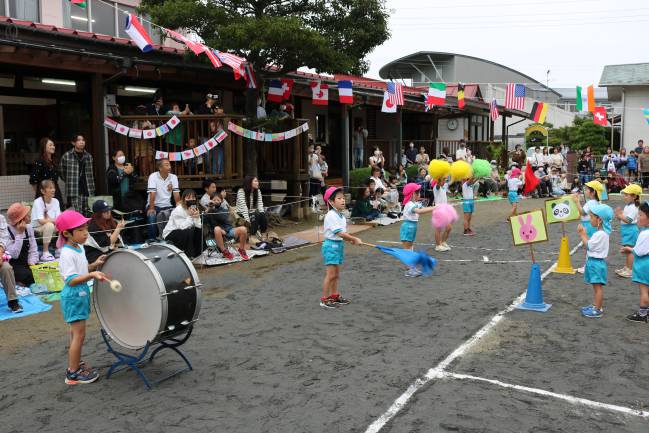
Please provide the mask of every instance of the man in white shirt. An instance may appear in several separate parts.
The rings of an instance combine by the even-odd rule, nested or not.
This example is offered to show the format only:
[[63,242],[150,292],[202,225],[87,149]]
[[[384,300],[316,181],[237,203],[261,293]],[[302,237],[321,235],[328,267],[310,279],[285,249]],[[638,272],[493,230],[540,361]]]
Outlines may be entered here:
[[151,174],[148,179],[147,192],[148,192],[147,207],[147,227],[149,239],[155,239],[158,231],[162,232],[166,218],[168,218],[168,211],[174,207],[171,201],[172,194],[175,203],[180,202],[180,192],[178,179],[175,175],[171,173],[171,166],[168,159],[162,159],[158,161],[158,171]]
[[456,161],[461,160],[466,161],[467,159],[467,151],[465,141],[464,139],[461,139],[459,144],[459,148],[457,149],[455,157]]

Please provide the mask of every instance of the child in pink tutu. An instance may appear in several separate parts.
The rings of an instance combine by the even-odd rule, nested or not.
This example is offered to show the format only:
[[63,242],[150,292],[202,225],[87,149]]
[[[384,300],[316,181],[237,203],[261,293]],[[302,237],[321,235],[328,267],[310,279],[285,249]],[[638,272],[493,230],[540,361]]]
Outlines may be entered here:
[[[452,227],[450,224],[444,227],[435,227],[435,251],[443,252],[448,251],[452,248],[445,242],[448,240]],[[433,187],[434,202],[436,206],[443,204],[447,204],[448,201],[447,196],[449,183],[445,180],[438,180]]]

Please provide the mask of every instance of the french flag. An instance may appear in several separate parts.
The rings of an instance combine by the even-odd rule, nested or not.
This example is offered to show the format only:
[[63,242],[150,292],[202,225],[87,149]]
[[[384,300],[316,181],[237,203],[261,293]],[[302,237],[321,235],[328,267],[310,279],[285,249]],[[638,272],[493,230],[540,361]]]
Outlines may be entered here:
[[126,18],[126,22],[125,31],[136,45],[145,53],[150,52],[153,48],[153,43],[151,39],[139,21],[136,15],[131,13]]
[[280,80],[274,79],[270,81],[268,93],[267,100],[271,102],[282,102],[284,94],[284,89]]
[[339,102],[342,104],[353,104],[353,86],[351,80],[343,80],[338,82]]

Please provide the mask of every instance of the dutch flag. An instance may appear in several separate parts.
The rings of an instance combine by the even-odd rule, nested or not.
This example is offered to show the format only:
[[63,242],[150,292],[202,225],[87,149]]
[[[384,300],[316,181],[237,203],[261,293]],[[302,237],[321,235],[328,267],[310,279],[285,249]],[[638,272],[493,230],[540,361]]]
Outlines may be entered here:
[[353,104],[353,88],[352,81],[348,80],[338,81],[339,102],[342,104]]
[[142,51],[146,53],[153,50],[153,43],[151,39],[139,21],[135,14],[129,14],[126,18],[125,32],[127,33],[132,40]]

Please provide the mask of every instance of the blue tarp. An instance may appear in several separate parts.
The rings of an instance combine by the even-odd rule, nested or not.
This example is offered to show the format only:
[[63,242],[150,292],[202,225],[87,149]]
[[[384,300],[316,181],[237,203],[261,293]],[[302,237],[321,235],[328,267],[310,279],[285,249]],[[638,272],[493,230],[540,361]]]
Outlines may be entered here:
[[35,295],[30,295],[18,298],[19,302],[23,309],[23,312],[19,313],[13,313],[7,305],[7,299],[4,290],[0,289],[0,321],[32,315],[48,311],[52,308],[52,306],[44,302]]

